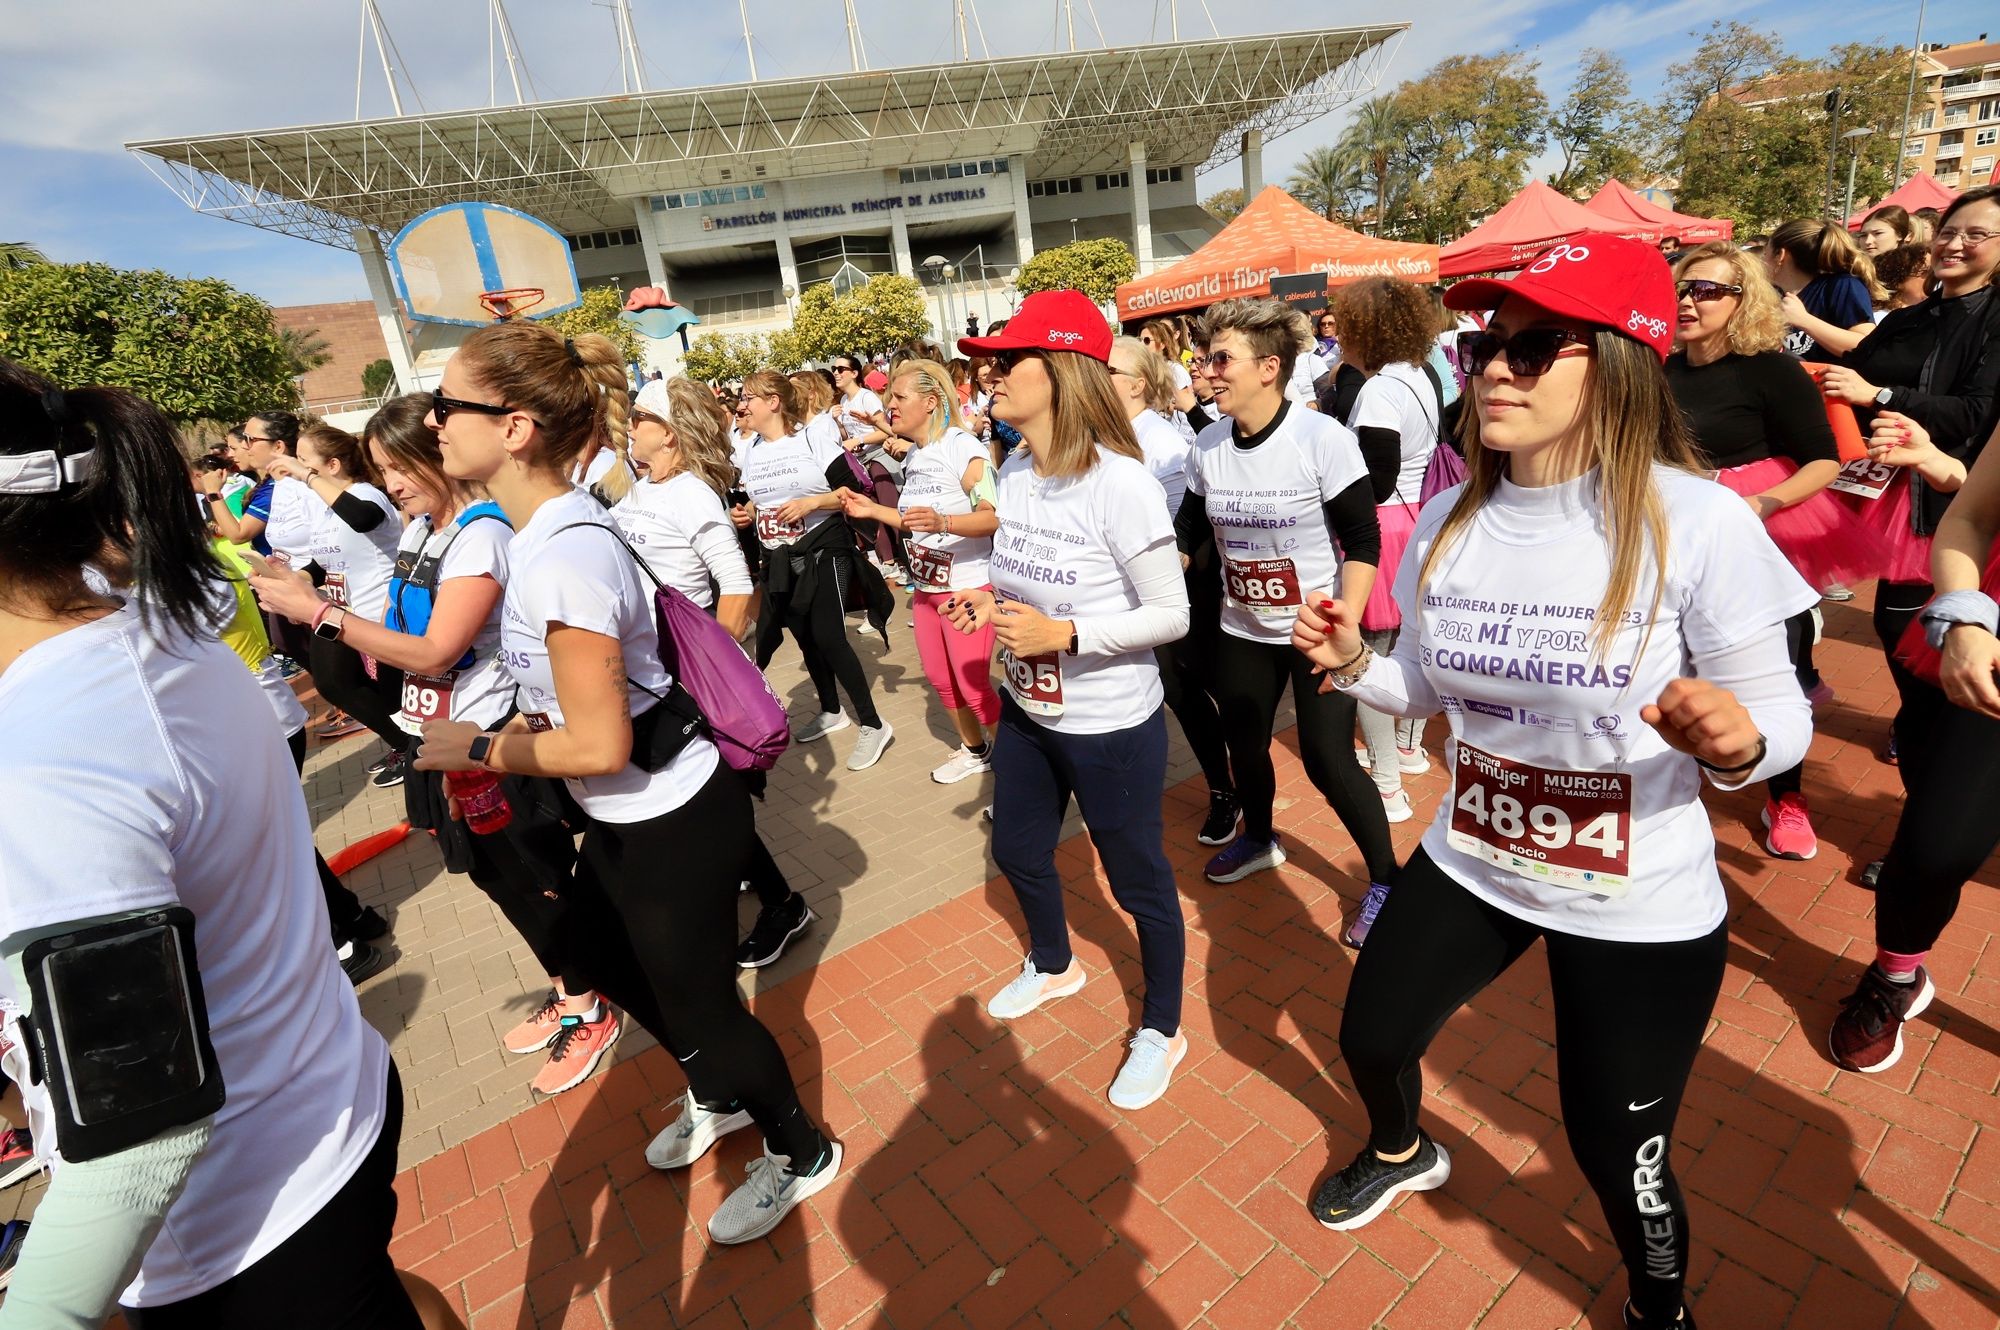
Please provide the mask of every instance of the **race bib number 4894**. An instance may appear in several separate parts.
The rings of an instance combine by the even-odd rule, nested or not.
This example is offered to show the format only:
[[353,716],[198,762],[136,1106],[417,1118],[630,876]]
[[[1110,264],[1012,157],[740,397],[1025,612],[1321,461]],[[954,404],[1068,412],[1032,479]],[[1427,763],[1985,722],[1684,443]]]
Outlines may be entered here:
[[1546,769],[1488,753],[1460,740],[1456,745],[1451,815],[1446,838],[1451,847],[1528,880],[1609,897],[1622,897],[1630,888],[1633,786],[1631,773]]

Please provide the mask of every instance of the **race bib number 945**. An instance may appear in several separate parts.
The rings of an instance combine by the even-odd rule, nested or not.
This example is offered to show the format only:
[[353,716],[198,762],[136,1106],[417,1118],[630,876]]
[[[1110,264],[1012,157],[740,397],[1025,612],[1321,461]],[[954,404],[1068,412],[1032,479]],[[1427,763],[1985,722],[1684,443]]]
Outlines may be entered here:
[[1549,770],[1490,754],[1460,740],[1456,745],[1452,806],[1446,841],[1453,848],[1526,879],[1607,897],[1622,897],[1629,889],[1633,777],[1625,772]]
[[1046,653],[1018,658],[1003,647],[1000,652],[1004,680],[1010,694],[1021,709],[1031,714],[1051,717],[1061,715],[1064,709],[1062,673],[1059,654]]
[[1860,458],[1844,464],[1835,480],[1830,483],[1830,488],[1867,500],[1878,499],[1886,490],[1898,470],[1894,466],[1864,458]]

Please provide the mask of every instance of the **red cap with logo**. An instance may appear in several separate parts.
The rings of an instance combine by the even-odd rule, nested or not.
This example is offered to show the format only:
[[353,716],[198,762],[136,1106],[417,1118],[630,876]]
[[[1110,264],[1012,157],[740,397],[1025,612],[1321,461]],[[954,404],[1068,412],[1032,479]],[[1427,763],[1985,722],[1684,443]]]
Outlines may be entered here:
[[1443,296],[1446,307],[1457,310],[1479,311],[1496,309],[1510,296],[1517,296],[1556,315],[1611,329],[1647,345],[1665,362],[1671,350],[1677,317],[1673,275],[1655,247],[1614,235],[1588,235],[1551,245],[1513,279],[1478,278],[1454,284]]
[[1072,288],[1037,292],[1028,296],[997,336],[959,338],[957,348],[970,355],[987,355],[1004,350],[1073,351],[1107,363],[1112,344],[1112,333],[1100,309],[1084,294]]

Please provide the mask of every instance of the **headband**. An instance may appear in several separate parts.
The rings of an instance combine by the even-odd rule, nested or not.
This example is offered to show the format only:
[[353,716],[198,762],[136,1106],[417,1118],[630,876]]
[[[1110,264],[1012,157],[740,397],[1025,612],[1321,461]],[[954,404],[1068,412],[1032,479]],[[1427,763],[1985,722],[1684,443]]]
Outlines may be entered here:
[[0,454],[0,494],[55,494],[66,484],[78,484],[90,474],[94,449],[62,456],[52,449],[19,454]]

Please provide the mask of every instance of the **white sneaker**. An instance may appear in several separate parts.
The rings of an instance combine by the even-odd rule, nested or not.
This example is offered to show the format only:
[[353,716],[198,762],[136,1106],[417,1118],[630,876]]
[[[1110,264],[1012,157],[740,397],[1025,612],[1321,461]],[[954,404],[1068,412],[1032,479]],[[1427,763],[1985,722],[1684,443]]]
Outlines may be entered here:
[[752,1124],[751,1115],[745,1110],[726,1112],[708,1110],[697,1104],[691,1090],[682,1095],[680,1114],[654,1138],[645,1151],[647,1162],[656,1169],[671,1170],[688,1166],[704,1155],[720,1136]]
[[1171,1037],[1149,1028],[1142,1028],[1129,1042],[1130,1052],[1109,1090],[1109,1103],[1120,1109],[1135,1110],[1151,1104],[1163,1095],[1168,1088],[1172,1074],[1188,1052],[1188,1041],[1184,1032]]
[[829,1159],[811,1176],[801,1177],[791,1172],[789,1158],[771,1153],[767,1145],[761,1158],[754,1160],[746,1171],[745,1181],[729,1195],[708,1222],[709,1236],[719,1244],[737,1244],[753,1240],[773,1230],[795,1205],[825,1189],[837,1177],[843,1157],[840,1143],[828,1140]]
[[1398,748],[1398,762],[1402,773],[1412,775],[1422,775],[1430,769],[1431,764],[1426,750],[1420,745],[1412,749]]
[[931,778],[935,783],[950,784],[991,770],[991,747],[989,743],[987,754],[976,755],[967,747],[961,746],[942,764],[931,772]]
[[834,732],[847,728],[851,723],[843,710],[827,713],[820,713],[793,733],[794,742],[805,743],[822,739]]
[[1396,824],[1411,820],[1415,813],[1406,792],[1399,788],[1395,791],[1382,793],[1386,818],[1389,823]]
[[864,616],[856,630],[858,635],[870,637],[880,637],[881,635],[872,623]]
[[1024,961],[1021,973],[991,998],[987,1005],[987,1014],[1001,1020],[1010,1020],[1029,1013],[1044,1003],[1080,991],[1087,977],[1082,965],[1073,956],[1069,967],[1060,974],[1050,975],[1037,971],[1031,957]]
[[855,749],[846,764],[850,771],[864,770],[878,762],[893,738],[894,730],[885,719],[878,727],[861,726]]

